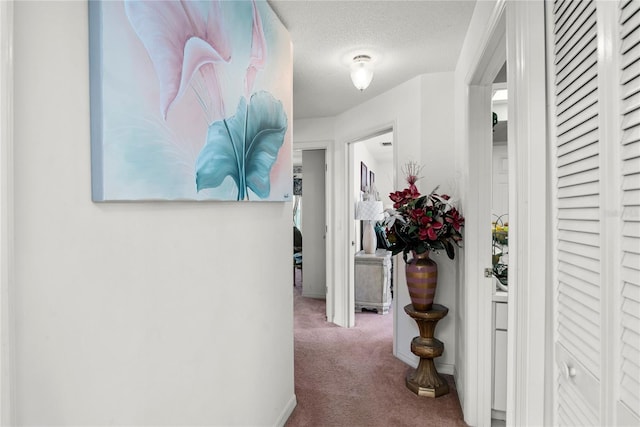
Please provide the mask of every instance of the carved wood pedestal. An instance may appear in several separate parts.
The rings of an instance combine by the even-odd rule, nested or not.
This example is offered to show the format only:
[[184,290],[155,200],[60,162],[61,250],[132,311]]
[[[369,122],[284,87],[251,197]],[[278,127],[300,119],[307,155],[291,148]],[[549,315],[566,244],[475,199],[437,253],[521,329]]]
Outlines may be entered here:
[[404,307],[405,312],[417,322],[421,336],[413,338],[411,345],[411,351],[420,358],[418,368],[410,371],[406,377],[406,384],[408,388],[419,396],[434,397],[438,397],[449,393],[449,387],[447,381],[439,375],[435,367],[433,359],[442,355],[444,348],[444,344],[433,337],[437,322],[446,316],[448,312],[448,308],[438,304],[434,304],[431,310],[423,312],[415,311],[410,303]]

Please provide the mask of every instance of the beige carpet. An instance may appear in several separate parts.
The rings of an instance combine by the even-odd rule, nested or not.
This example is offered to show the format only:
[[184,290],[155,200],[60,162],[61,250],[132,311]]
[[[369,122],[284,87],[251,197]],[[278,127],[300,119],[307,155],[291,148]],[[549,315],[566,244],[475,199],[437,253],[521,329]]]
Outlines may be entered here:
[[295,318],[294,323],[295,345],[295,391],[298,404],[286,425],[290,427],[301,426],[353,427],[364,426],[465,426],[453,378],[447,375],[451,393],[436,399],[416,396],[405,387],[405,374],[410,367],[392,355],[392,314],[356,313],[356,328],[341,328],[325,322],[325,301],[301,297],[300,287],[295,286]]

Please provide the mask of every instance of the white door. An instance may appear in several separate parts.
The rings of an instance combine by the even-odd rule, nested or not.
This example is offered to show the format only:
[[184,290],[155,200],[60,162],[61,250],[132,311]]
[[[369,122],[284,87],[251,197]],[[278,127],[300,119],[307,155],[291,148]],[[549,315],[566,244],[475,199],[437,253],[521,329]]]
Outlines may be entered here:
[[303,169],[302,200],[302,227],[301,231],[303,236],[303,278],[302,293],[304,297],[320,298],[324,299],[326,295],[326,231],[325,208],[325,150],[304,150],[302,155]]
[[557,1],[550,5],[548,31],[552,32],[553,47],[550,59],[554,105],[553,153],[554,195],[552,218],[554,225],[554,350],[556,367],[554,381],[554,418],[557,425],[638,425],[640,421],[640,339],[640,145],[640,2],[572,1]]

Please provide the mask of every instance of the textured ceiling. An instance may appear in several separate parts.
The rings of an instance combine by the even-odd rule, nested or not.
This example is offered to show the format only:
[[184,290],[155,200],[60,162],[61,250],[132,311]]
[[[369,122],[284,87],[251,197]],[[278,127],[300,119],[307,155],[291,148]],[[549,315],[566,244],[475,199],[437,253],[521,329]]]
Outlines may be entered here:
[[[293,108],[295,119],[335,116],[420,74],[454,70],[462,44],[476,1],[389,0],[385,1],[281,0],[268,0],[271,6],[291,35],[294,54]],[[349,64],[354,56],[362,53],[369,54],[374,61],[375,69],[373,81],[367,90],[360,92],[352,85],[349,74]]]

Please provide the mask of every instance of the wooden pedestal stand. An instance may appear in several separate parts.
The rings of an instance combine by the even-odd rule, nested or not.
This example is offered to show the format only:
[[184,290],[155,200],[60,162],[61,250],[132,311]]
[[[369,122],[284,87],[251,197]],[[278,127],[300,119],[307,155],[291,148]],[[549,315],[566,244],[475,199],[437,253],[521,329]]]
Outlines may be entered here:
[[419,396],[438,397],[449,393],[449,389],[447,381],[439,375],[435,367],[433,359],[442,355],[444,348],[444,344],[433,336],[437,322],[446,316],[448,312],[448,308],[438,304],[434,304],[431,310],[424,312],[415,311],[410,303],[404,307],[405,312],[417,322],[421,336],[413,338],[411,345],[411,352],[420,357],[419,365],[416,369],[409,372],[406,377],[406,384],[408,388]]

